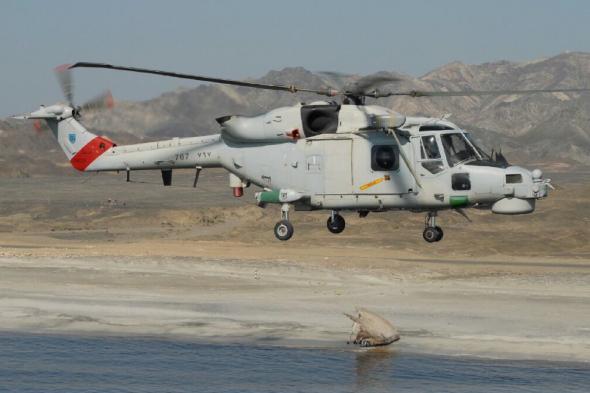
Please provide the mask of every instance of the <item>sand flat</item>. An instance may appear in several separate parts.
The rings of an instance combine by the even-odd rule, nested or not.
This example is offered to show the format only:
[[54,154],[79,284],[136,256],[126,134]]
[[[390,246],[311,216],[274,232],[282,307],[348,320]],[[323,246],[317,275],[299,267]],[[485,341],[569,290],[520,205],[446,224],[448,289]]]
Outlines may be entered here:
[[[345,260],[346,256],[335,253],[318,261],[301,255],[305,262],[295,259],[267,259],[247,248],[243,250],[248,258],[236,259],[235,254],[241,250],[240,244],[226,244],[232,251],[225,257],[219,248],[197,243],[195,248],[207,256],[126,255],[120,250],[114,255],[91,256],[69,251],[67,255],[35,256],[36,248],[30,250],[18,249],[13,256],[0,257],[0,319],[3,329],[42,332],[71,332],[101,334],[179,335],[194,339],[230,341],[261,341],[287,344],[315,342],[320,345],[344,346],[350,324],[341,313],[358,305],[371,308],[392,320],[401,330],[403,339],[398,345],[413,351],[518,358],[534,358],[590,361],[590,294],[587,283],[590,278],[589,264],[576,260],[565,268],[538,265],[528,260],[508,266],[489,265],[484,261],[472,261],[477,268],[465,269],[463,262],[441,261],[435,264],[420,261],[391,259],[368,267]],[[173,243],[168,251],[178,251],[182,246]],[[132,244],[128,254],[134,254],[138,246]]]

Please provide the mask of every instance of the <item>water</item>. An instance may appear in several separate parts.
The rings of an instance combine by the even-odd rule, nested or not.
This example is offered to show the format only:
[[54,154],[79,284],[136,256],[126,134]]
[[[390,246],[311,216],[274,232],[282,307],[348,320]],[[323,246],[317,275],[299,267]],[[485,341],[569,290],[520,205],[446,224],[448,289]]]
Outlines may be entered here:
[[0,334],[0,392],[281,392],[402,392],[409,391],[434,392],[590,392],[590,365],[578,363],[487,360],[472,358],[438,356],[400,352],[321,349],[297,349],[280,347],[208,344],[150,338],[63,336],[44,335],[12,334]]

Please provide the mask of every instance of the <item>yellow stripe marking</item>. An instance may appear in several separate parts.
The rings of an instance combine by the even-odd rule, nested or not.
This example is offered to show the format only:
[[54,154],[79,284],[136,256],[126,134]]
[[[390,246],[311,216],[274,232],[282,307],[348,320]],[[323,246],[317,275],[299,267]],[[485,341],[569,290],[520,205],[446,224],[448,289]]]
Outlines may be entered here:
[[389,176],[386,176],[379,178],[372,181],[361,186],[360,185],[360,190],[364,191],[365,190],[378,184],[386,180],[389,180]]

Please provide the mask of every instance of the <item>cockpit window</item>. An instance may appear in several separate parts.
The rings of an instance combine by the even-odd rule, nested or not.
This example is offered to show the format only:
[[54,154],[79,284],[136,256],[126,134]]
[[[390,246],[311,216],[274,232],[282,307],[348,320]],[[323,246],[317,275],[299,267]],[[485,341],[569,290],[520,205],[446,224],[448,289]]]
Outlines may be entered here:
[[436,174],[444,170],[444,166],[442,161],[439,147],[435,135],[430,135],[428,136],[423,136],[421,139],[421,165],[432,174]]
[[483,149],[476,144],[471,134],[469,133],[464,133],[465,136],[471,144],[477,151],[482,159],[488,160],[492,159],[490,155],[486,153]]
[[436,139],[435,135],[426,136],[422,137],[422,146],[421,159],[440,159],[441,156]]
[[452,167],[460,163],[478,159],[478,155],[474,149],[468,142],[466,138],[460,133],[454,133],[450,134],[445,134],[440,136],[449,166]]
[[428,125],[420,126],[419,131],[439,131],[447,130],[451,130],[455,129],[451,127],[443,124],[432,124]]

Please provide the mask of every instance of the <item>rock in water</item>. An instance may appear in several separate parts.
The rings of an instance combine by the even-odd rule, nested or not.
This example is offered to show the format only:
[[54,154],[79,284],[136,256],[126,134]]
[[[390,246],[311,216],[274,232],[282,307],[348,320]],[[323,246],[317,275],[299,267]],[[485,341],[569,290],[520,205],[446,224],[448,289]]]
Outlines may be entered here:
[[399,333],[395,327],[388,321],[377,314],[362,308],[356,308],[356,315],[343,313],[354,322],[352,329],[351,336],[356,335],[353,343],[364,347],[388,345],[400,339]]

